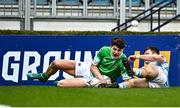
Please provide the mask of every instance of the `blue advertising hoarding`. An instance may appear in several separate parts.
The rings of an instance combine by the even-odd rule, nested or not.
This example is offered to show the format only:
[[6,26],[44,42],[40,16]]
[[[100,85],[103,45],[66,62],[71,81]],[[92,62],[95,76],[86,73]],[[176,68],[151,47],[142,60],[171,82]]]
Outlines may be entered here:
[[[143,54],[143,49],[148,46],[157,46],[160,50],[162,55],[166,56],[167,60],[170,65],[169,77],[169,81],[171,86],[180,86],[180,36],[176,35],[112,35],[114,36],[106,35],[97,35],[99,36],[94,35],[82,36],[84,35],[78,36],[74,35],[66,36],[46,36],[48,35],[40,36],[33,35],[27,36],[17,35],[9,36],[5,36],[1,35],[0,38],[0,85],[50,85],[55,80],[59,80],[63,78],[70,77],[62,72],[58,72],[50,78],[48,82],[44,83],[37,81],[28,81],[26,75],[27,72],[31,71],[34,73],[41,72],[45,72],[45,71],[52,60],[57,59],[69,59],[81,61],[90,62],[93,58],[99,49],[103,46],[109,46],[112,38],[115,37],[121,37],[126,41],[127,45],[124,51],[124,53],[128,56],[132,54],[138,53]],[[142,61],[137,61],[131,66],[138,67],[144,66]]]

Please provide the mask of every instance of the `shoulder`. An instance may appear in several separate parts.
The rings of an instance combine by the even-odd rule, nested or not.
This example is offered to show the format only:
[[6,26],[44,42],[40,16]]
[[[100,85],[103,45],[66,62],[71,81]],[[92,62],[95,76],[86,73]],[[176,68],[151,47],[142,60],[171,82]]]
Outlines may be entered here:
[[104,46],[100,48],[104,50],[109,50],[110,48],[110,46]]
[[108,46],[104,46],[102,47],[101,47],[100,51],[106,51],[104,52],[109,51],[112,49]]

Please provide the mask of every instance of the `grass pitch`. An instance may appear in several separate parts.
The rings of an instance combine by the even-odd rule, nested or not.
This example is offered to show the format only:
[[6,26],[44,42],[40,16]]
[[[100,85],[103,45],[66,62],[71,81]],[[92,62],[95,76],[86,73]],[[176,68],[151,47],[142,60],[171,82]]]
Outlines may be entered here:
[[137,107],[180,107],[180,88],[157,89],[142,88],[130,89],[124,89],[102,88],[59,88],[51,86],[0,86],[0,104],[7,105],[9,105],[13,107],[132,107],[130,106]]

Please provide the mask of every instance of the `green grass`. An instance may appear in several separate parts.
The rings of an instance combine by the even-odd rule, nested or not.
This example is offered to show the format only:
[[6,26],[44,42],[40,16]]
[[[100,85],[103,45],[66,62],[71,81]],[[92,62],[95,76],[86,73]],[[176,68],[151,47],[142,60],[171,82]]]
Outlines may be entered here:
[[132,106],[137,107],[141,106],[142,107],[179,107],[180,105],[180,88],[158,89],[144,89],[140,88],[132,89],[124,89],[96,88],[59,88],[51,86],[0,86],[0,104],[9,105],[15,107],[40,107],[38,106],[45,107],[95,107],[93,106],[98,107],[102,106],[107,107],[128,107]]

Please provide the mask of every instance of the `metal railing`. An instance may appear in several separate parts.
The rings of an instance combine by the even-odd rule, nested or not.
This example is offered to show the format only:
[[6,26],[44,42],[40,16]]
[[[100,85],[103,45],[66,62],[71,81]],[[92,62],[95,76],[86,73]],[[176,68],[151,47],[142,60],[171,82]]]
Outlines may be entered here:
[[154,31],[158,30],[158,32],[160,32],[160,28],[161,28],[167,24],[171,22],[180,17],[180,14],[179,14],[175,16],[170,19],[169,19],[163,23],[161,24],[160,25],[160,21],[157,27],[153,29],[150,30],[150,32],[154,32]]
[[[134,20],[138,20],[136,21],[140,22],[145,19],[149,17],[150,15],[151,23],[151,31],[152,29],[152,24],[153,14],[156,14],[154,13],[159,12],[158,15],[159,17],[160,11],[160,10],[164,8],[165,7],[169,6],[169,5],[174,3],[175,2],[177,1],[175,0],[174,0],[168,3],[167,2],[166,4],[167,0],[164,0],[158,3],[146,10],[142,12],[134,17],[130,18],[132,19],[125,20],[127,21],[123,23],[112,29],[111,31],[121,30],[123,30],[121,31],[126,30],[130,27],[131,27],[131,24],[128,23],[130,23]],[[159,8],[155,10],[154,11],[155,8]]]

